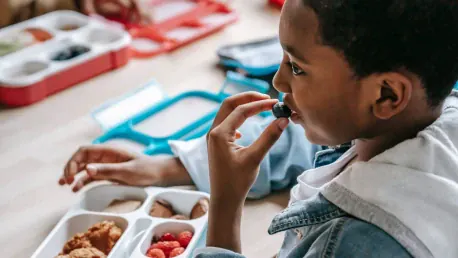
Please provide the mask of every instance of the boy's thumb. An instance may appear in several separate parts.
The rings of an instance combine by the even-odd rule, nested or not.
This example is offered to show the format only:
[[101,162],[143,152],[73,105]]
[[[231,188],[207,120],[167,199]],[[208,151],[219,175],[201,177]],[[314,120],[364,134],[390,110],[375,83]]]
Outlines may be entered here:
[[252,145],[248,147],[249,157],[255,159],[259,163],[269,151],[271,148],[280,137],[284,130],[287,126],[290,121],[286,118],[281,118],[274,121],[265,129],[261,135]]

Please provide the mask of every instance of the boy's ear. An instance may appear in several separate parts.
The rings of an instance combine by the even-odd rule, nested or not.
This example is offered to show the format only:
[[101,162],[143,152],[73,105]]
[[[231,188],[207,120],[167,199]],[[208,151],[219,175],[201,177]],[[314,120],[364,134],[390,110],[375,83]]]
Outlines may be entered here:
[[376,83],[376,94],[377,98],[373,106],[372,111],[375,116],[380,119],[387,120],[403,111],[406,107],[410,101],[412,92],[413,84],[411,80],[406,76],[400,73],[394,72],[384,73],[377,76]]

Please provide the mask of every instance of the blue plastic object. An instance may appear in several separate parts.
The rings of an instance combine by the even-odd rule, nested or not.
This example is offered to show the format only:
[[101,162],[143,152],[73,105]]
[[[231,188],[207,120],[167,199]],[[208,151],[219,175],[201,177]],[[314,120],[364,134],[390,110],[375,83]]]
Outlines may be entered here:
[[231,69],[242,70],[251,77],[261,77],[275,73],[279,67],[284,54],[278,37],[272,37],[265,39],[259,40],[246,43],[229,45],[224,46],[217,50],[217,54],[220,60],[220,64],[225,67]]
[[458,90],[458,82],[457,82],[454,87],[454,89]]
[[279,69],[280,64],[271,65],[271,66],[262,67],[248,66],[241,63],[235,60],[223,59],[224,60],[220,60],[220,64],[227,67],[232,68],[244,70],[246,72],[250,75],[255,76],[262,76],[274,73]]
[[[174,97],[166,97],[165,94],[163,99],[111,127],[104,134],[93,141],[94,145],[106,142],[113,139],[126,139],[141,144],[145,146],[144,153],[149,155],[160,154],[173,154],[168,143],[169,140],[188,140],[197,138],[207,133],[211,126],[213,120],[217,113],[220,104],[228,97],[235,93],[246,91],[257,91],[263,93],[267,93],[269,89],[269,84],[264,81],[255,79],[247,78],[235,72],[228,72],[226,80],[221,89],[217,94],[204,91],[190,91],[182,93]],[[211,110],[206,114],[175,132],[165,137],[154,137],[138,131],[134,129],[134,126],[175,104],[187,98],[197,98],[195,97],[212,101],[218,103],[218,108]],[[93,117],[99,121],[98,115],[107,108],[121,102],[123,99],[105,105],[93,112]],[[264,117],[271,115],[270,111],[259,114]],[[124,99],[134,95],[129,93]],[[154,85],[156,82],[152,82],[147,85]],[[142,93],[137,90],[136,93]],[[105,127],[102,122],[102,127]]]

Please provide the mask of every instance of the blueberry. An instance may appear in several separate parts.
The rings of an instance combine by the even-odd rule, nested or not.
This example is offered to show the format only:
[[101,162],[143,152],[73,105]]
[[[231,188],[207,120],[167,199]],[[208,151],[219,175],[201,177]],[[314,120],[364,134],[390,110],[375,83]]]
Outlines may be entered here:
[[72,57],[75,57],[85,53],[89,51],[89,48],[85,47],[86,46],[74,45],[76,46],[72,46],[68,49],[71,51],[72,55]]
[[282,102],[278,102],[273,106],[272,111],[275,117],[280,118],[288,118],[290,117],[292,113],[290,109]]
[[66,50],[63,50],[57,53],[52,59],[52,60],[57,61],[64,61],[72,58],[72,54],[68,49],[64,49]]

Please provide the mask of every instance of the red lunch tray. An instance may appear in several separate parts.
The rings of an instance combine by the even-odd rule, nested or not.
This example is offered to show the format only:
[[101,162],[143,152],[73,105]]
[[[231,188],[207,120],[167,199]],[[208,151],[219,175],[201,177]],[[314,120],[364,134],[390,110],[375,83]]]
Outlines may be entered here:
[[[171,51],[212,34],[233,23],[238,20],[238,15],[227,4],[212,0],[151,0],[150,6],[153,13],[152,17],[155,23],[151,25],[143,25],[127,22],[126,18],[105,17],[109,20],[122,24],[129,32],[133,39],[131,50],[132,56],[139,58],[147,58]],[[145,48],[140,47],[136,44],[146,40],[154,46]],[[130,17],[129,11],[123,11],[124,17]]]

